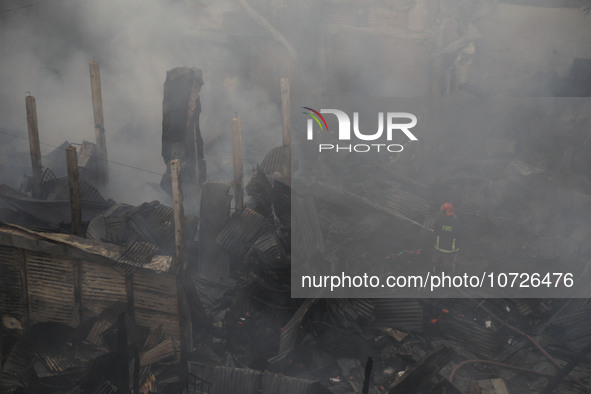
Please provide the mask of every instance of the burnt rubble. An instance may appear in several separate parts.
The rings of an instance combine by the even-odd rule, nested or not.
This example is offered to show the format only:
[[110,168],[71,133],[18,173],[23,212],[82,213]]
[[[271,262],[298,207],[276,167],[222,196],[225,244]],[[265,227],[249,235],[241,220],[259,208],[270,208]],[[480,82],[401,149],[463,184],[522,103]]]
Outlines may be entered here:
[[[252,8],[231,9],[220,16],[223,27],[208,33],[249,58],[244,71],[223,78],[273,84],[277,73],[290,75],[312,60],[290,44],[302,31],[299,18],[318,18],[320,29],[307,31],[308,42],[315,42],[328,83],[311,88],[314,94],[347,95],[401,90],[433,99],[418,142],[404,144],[404,153],[311,155],[280,145],[244,163],[258,163],[245,177],[245,209],[237,209],[235,186],[227,175],[231,166],[223,127],[204,136],[200,127],[202,70],[183,66],[167,72],[163,95],[162,157],[167,167],[159,185],[167,192],[174,192],[172,160],[180,160],[183,192],[191,209],[180,232],[174,220],[182,200],[144,202],[135,206],[106,199],[96,144],[84,142],[78,147],[82,229],[80,236],[71,235],[69,186],[62,154],[67,142],[45,157],[39,195],[34,194],[33,178],[26,176],[19,189],[0,183],[0,393],[186,394],[372,394],[433,393],[444,394],[589,393],[591,371],[591,301],[587,298],[522,298],[508,290],[476,298],[457,293],[438,299],[424,292],[413,298],[393,298],[387,292],[371,298],[325,298],[313,292],[308,298],[292,298],[292,275],[300,274],[294,258],[305,261],[307,274],[320,272],[315,262],[370,272],[379,266],[397,273],[432,267],[432,229],[442,202],[453,202],[464,230],[455,269],[460,272],[510,272],[516,265],[542,272],[571,272],[578,278],[586,278],[591,252],[590,112],[588,101],[560,101],[557,97],[591,96],[589,59],[576,58],[563,74],[554,73],[555,61],[514,88],[536,102],[498,96],[511,81],[482,88],[466,77],[473,61],[505,62],[504,41],[478,59],[474,54],[487,29],[499,29],[498,3],[507,14],[531,5],[534,0],[468,1],[410,1],[353,3],[328,0],[330,6],[318,12],[307,2],[256,2]],[[21,174],[28,162],[12,152],[0,158],[0,170]],[[376,40],[382,54],[373,64],[355,64],[357,58]],[[244,99],[229,86],[224,106]],[[412,8],[423,9],[411,24],[404,19]],[[293,89],[307,89],[316,82],[299,80]],[[286,158],[292,158],[292,177],[284,176]],[[262,133],[244,141],[258,149]],[[342,37],[361,36],[353,47]],[[476,80],[486,86],[486,71]],[[269,68],[262,59],[273,59],[275,67]],[[182,242],[186,260],[177,252]],[[564,4],[556,0],[543,0],[545,4]],[[337,138],[328,132],[316,138]],[[270,17],[279,30],[264,21]]]
[[[36,213],[46,232],[3,223],[0,229],[0,263],[4,285],[0,293],[3,316],[3,361],[2,392],[174,393],[183,391],[189,393],[450,393],[523,392],[524,387],[536,392],[582,393],[591,369],[587,345],[591,342],[590,305],[588,299],[388,299],[292,299],[290,291],[290,254],[320,250],[343,261],[365,259],[368,266],[379,260],[400,267],[428,259],[423,226],[430,226],[436,206],[431,179],[414,176],[422,171],[399,158],[395,173],[379,161],[364,182],[378,182],[387,177],[395,186],[377,194],[353,182],[334,184],[295,178],[297,192],[282,182],[276,148],[254,169],[246,188],[249,199],[245,210],[232,212],[230,184],[209,180],[203,184],[199,220],[188,217],[189,278],[175,279],[173,210],[155,201],[134,207],[106,201],[89,186],[82,194],[102,208],[86,225],[86,239],[58,233],[60,223],[49,220],[32,207],[60,200],[61,180],[45,176],[43,198],[36,200],[5,187],[1,196],[14,209]],[[445,181],[446,194],[454,197],[465,225],[478,234],[478,242],[467,247],[462,258],[486,267],[500,256],[522,258],[533,252],[542,261],[563,257],[581,259],[588,254],[584,221],[570,234],[565,227],[552,226],[559,250],[539,242],[547,225],[528,213],[529,203],[518,214],[506,201],[519,201],[524,187],[536,204],[561,201],[555,209],[565,214],[586,208],[589,201],[588,190],[579,186],[556,189],[553,174],[561,164],[533,167],[518,153],[492,155],[489,163],[474,162],[473,171]],[[192,352],[182,352],[176,291],[187,294],[192,325]],[[291,209],[298,220],[309,220],[315,232],[301,242],[311,246],[295,252],[291,247]],[[387,232],[388,238],[368,244],[367,239]],[[490,204],[495,195],[502,192],[504,204]],[[488,141],[482,141],[483,149],[491,149]],[[410,157],[420,156],[419,148]]]

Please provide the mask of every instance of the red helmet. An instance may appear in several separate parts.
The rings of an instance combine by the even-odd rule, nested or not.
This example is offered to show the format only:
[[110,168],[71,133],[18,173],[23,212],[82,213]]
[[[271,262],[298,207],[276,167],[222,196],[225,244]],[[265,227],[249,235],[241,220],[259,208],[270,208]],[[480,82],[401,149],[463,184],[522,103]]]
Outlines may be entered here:
[[455,214],[454,210],[454,206],[450,203],[449,202],[445,202],[440,208],[440,210],[445,212],[446,216],[450,216]]

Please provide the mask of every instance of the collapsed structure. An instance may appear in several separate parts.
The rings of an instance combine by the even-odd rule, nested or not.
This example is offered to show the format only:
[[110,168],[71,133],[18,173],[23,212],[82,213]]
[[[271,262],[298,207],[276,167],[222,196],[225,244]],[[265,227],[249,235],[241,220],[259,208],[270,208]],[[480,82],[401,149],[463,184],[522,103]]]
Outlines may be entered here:
[[[168,72],[164,92],[162,155],[168,167],[162,183],[168,189],[171,159],[181,159],[184,185],[200,184],[199,217],[185,217],[188,272],[180,270],[175,254],[174,210],[156,201],[133,207],[105,199],[92,184],[93,174],[82,169],[80,188],[85,237],[68,235],[69,202],[67,181],[46,170],[38,197],[26,183],[20,191],[5,185],[0,187],[0,295],[2,367],[1,392],[180,393],[458,393],[518,393],[524,391],[574,393],[587,391],[590,373],[591,305],[587,299],[292,299],[290,294],[291,256],[298,252],[309,258],[316,250],[340,263],[385,264],[397,269],[429,260],[430,239],[416,223],[429,227],[441,198],[453,200],[468,234],[458,266],[503,268],[523,261],[534,265],[585,269],[591,253],[588,209],[591,202],[587,153],[589,117],[586,107],[520,107],[488,114],[474,105],[473,118],[457,121],[456,112],[489,92],[467,82],[479,33],[473,22],[490,13],[494,2],[474,2],[459,21],[443,14],[448,23],[433,42],[438,54],[432,59],[422,41],[434,35],[425,29],[436,14],[427,1],[396,1],[392,9],[379,2],[337,4],[327,15],[321,51],[336,94],[377,87],[360,86],[355,78],[360,72],[352,60],[357,53],[340,34],[364,38],[355,41],[358,49],[377,38],[388,59],[406,51],[393,73],[385,59],[372,65],[389,84],[399,83],[396,73],[433,74],[410,89],[417,94],[458,95],[457,101],[439,103],[450,115],[446,122],[421,137],[426,143],[408,147],[403,155],[365,158],[346,153],[335,160],[317,158],[300,164],[301,172],[294,171],[293,191],[282,176],[286,150],[280,145],[269,152],[252,173],[246,189],[249,199],[244,210],[232,209],[233,185],[223,180],[207,180],[199,123],[201,72],[193,68],[178,68]],[[264,79],[268,64],[261,64],[265,54],[287,51],[273,67],[271,74],[292,70],[298,54],[286,38],[267,27],[266,33],[240,12],[226,14],[225,32],[246,45],[252,79]],[[589,82],[584,61],[575,61],[567,77],[556,77],[539,85],[558,96]],[[292,248],[292,219],[311,222],[313,231],[296,241],[305,248]],[[78,166],[90,169],[97,164],[91,143],[81,145]],[[290,5],[274,14],[287,30],[294,29]],[[188,317],[191,340],[187,344],[182,321]],[[483,124],[489,125],[485,133],[472,132]],[[390,47],[387,37],[400,39]],[[254,44],[247,38],[264,36]],[[506,3],[498,13],[508,12]]]

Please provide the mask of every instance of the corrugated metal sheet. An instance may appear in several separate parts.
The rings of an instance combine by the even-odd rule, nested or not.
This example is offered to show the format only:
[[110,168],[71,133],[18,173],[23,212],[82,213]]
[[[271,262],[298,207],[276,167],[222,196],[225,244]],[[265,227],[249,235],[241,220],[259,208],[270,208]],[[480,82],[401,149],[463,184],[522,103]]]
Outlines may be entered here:
[[87,237],[93,239],[119,244],[131,244],[135,242],[147,242],[157,246],[159,253],[166,254],[174,254],[174,212],[172,208],[162,205],[158,201],[154,201],[129,209],[124,209],[111,213],[105,212],[105,216],[100,215],[94,218],[89,224],[87,232]]
[[[30,327],[19,339],[10,353],[3,367],[3,373],[0,379],[0,392],[9,393],[20,386],[26,392],[70,392],[68,385],[81,377],[81,373],[91,360],[103,354],[100,350],[83,343],[78,336],[78,331],[62,324],[50,323],[41,323]],[[56,379],[50,379],[57,376],[60,376]]]
[[216,367],[214,371],[214,385],[212,390],[212,394],[255,394],[259,385],[260,376],[260,372],[255,370],[223,367]]
[[77,313],[74,309],[74,266],[72,261],[54,257],[41,253],[26,251],[25,256],[27,275],[27,283],[29,298],[29,304],[30,320],[38,322],[59,322],[77,325]]
[[231,198],[229,194],[230,185],[226,183],[217,181],[208,181],[203,184],[203,189],[200,208],[199,257],[197,267],[197,274],[208,281],[220,282],[226,279],[229,273],[229,257],[226,251],[215,242],[217,237],[229,220]]
[[255,206],[255,210],[265,216],[269,216],[271,214],[271,210],[273,187],[266,176],[263,170],[259,168],[257,168],[246,187],[246,191],[250,197],[254,200]]
[[33,367],[38,377],[42,378],[46,377],[62,375],[73,370],[81,371],[85,368],[88,361],[83,355],[73,351],[64,351],[64,349],[59,349],[58,351],[52,352],[36,352],[36,358],[33,362]]
[[115,394],[120,391],[114,386],[113,386],[111,382],[107,381],[102,381],[98,386],[93,392],[93,394]]
[[376,319],[373,325],[384,327],[388,327],[406,331],[423,331],[423,309],[420,303],[414,299],[397,299],[385,298],[383,299],[371,299],[371,302],[374,306],[374,312]]
[[311,307],[316,303],[317,299],[305,299],[298,309],[283,329],[280,336],[280,348],[277,356],[272,359],[273,362],[281,360],[292,351],[296,344],[297,334],[304,318]]
[[[202,387],[200,391],[192,391],[192,393],[235,394],[300,394],[309,392],[311,386],[314,382],[310,380],[284,376],[279,374],[243,368],[234,368],[219,366],[212,368],[195,363],[189,363],[191,375],[195,377],[195,380],[205,383],[206,387]],[[214,382],[213,387],[208,391],[207,382]]]
[[259,237],[252,246],[251,252],[247,258],[247,260],[255,263],[276,264],[281,261],[284,261],[288,265],[288,259],[284,248],[274,232],[269,231]]
[[[42,199],[49,201],[69,201],[69,186],[67,178],[57,178],[51,181],[47,181],[42,184]],[[83,201],[106,202],[99,192],[99,191],[83,179],[79,179],[79,184],[81,199]]]
[[134,273],[132,281],[135,294],[134,301],[134,307],[148,309],[158,312],[177,314],[177,303],[176,280],[174,276],[164,274],[160,274],[142,270]]
[[[159,220],[149,221],[138,215],[134,215],[129,218],[129,226],[138,234],[140,238],[158,246],[159,249],[163,252],[170,252],[171,240],[171,234],[173,234],[173,228],[168,222],[166,225],[162,225],[163,221]],[[158,220],[158,217],[154,218]]]
[[350,299],[348,300],[351,306],[357,313],[359,315],[363,317],[368,320],[374,318],[375,305],[371,301],[371,300],[359,298],[360,299]]
[[263,385],[262,394],[275,394],[279,393],[284,394],[299,394],[307,392],[313,382],[307,380],[284,376],[277,374],[266,372],[263,373]]
[[178,310],[176,286],[176,277],[169,275],[156,273],[143,270],[138,270],[133,274],[132,283],[134,291],[134,311],[137,324],[152,329],[157,329],[162,325],[164,334],[179,340]]
[[[67,177],[56,177],[54,173],[48,168],[43,172],[41,194],[41,199],[55,201],[69,200],[69,186]],[[84,201],[90,201],[105,202],[105,200],[97,189],[86,181],[87,180],[81,178],[79,183],[81,198]],[[78,163],[80,167],[85,167],[80,164],[80,160]],[[84,171],[81,172],[81,176],[84,172]]]
[[[1,286],[0,297],[8,297],[15,302],[4,301],[0,306],[24,311],[26,301],[22,299],[23,290],[15,275],[19,274],[10,264],[19,264],[19,253],[25,264],[29,319],[33,322],[59,322],[75,326],[82,320],[97,316],[102,320],[94,326],[88,336],[90,342],[97,344],[102,343],[101,335],[120,314],[130,312],[127,306],[128,296],[125,275],[113,268],[127,266],[134,268],[132,283],[135,319],[139,325],[154,329],[162,326],[165,334],[178,340],[179,335],[176,276],[144,269],[137,269],[141,264],[170,266],[170,257],[162,256],[156,259],[150,258],[157,247],[151,244],[141,245],[140,251],[132,249],[122,253],[120,247],[96,242],[65,234],[39,233],[12,225],[1,225],[0,230],[0,242],[19,245],[20,249],[0,246],[0,270],[5,270],[3,277],[10,279],[10,286]],[[128,339],[134,341],[143,336],[131,323],[128,329]],[[56,251],[55,255],[36,251],[42,248]],[[80,305],[76,301],[76,289],[79,285]],[[110,318],[105,318],[107,312],[116,307],[111,313]],[[19,315],[15,312],[15,317],[20,318],[23,312]],[[166,260],[164,265],[158,260]]]
[[87,141],[83,141],[79,149],[78,153],[77,162],[79,167],[85,167],[92,170],[95,170],[94,166],[96,166],[96,160],[98,160],[97,153],[96,144]]
[[51,172],[59,174],[61,176],[65,175],[67,171],[67,167],[65,157],[65,151],[71,144],[69,141],[65,140],[62,144],[58,146],[53,150],[42,156],[42,162],[43,166],[47,169],[51,169]]
[[169,272],[173,262],[173,256],[165,256],[157,255],[153,256],[150,262],[143,267],[155,272]]
[[210,366],[195,362],[188,361],[189,377],[189,394],[201,394],[205,393],[209,394],[211,392],[214,380],[214,368]]
[[568,348],[573,351],[577,351],[581,349],[591,342],[591,305],[587,299],[581,299],[579,300],[573,300],[557,315],[552,318],[552,323],[560,328],[560,335],[567,344]]
[[261,215],[246,207],[241,213],[233,215],[230,219],[227,224],[218,235],[215,242],[231,254],[238,256],[245,256],[255,241],[265,232],[269,232],[272,228],[265,218]]
[[24,256],[22,251],[16,248],[0,246],[0,312],[14,317],[20,319],[25,315],[24,304],[24,294],[23,283],[24,279],[21,274],[21,267],[23,264]]
[[[139,222],[131,223],[132,228],[140,235],[144,237],[147,241],[152,242],[159,246],[162,252],[174,252],[174,210],[170,207],[160,204],[156,201],[149,204],[144,211],[140,211],[142,219],[145,219],[145,223]],[[136,224],[143,226],[140,227],[135,227]]]
[[112,326],[112,322],[103,318],[101,318],[96,321],[91,329],[87,335],[86,339],[91,343],[96,346],[102,346],[104,345],[102,337],[102,334],[106,331]]
[[325,249],[324,241],[317,212],[315,200],[311,197],[298,194],[294,194],[293,199],[294,225],[292,229],[292,233],[293,243],[300,246],[296,252],[303,252],[305,256],[311,257],[323,253]]
[[[6,185],[0,185],[0,197],[7,203],[14,208],[20,211],[36,218],[47,222],[57,227],[62,222],[69,220],[70,216],[70,210],[69,197],[65,200],[55,201],[57,200],[44,200],[32,198],[13,189]],[[112,203],[103,201],[82,200],[81,204],[82,208],[82,221],[89,221],[109,208]]]
[[375,203],[395,215],[402,215],[408,217],[414,217],[418,215],[425,215],[429,213],[432,203],[420,197],[399,189],[389,189],[379,195],[378,199]]
[[22,386],[22,382],[30,379],[31,377],[27,370],[30,365],[30,361],[35,350],[33,345],[24,341],[19,341],[11,351],[3,365],[0,381],[0,392],[5,393],[10,393]]
[[140,345],[147,335],[148,331],[146,326],[141,326],[136,323],[130,314],[130,309],[126,303],[113,303],[103,311],[98,317],[100,319],[104,319],[111,322],[111,326],[106,332],[111,336],[116,333],[116,330],[121,326],[121,322],[119,320],[122,316],[124,326],[126,331],[127,343],[128,345],[133,346]]
[[158,246],[145,242],[134,242],[125,249],[117,260],[114,268],[126,275],[130,274],[139,268],[143,267],[150,263],[153,256],[155,256],[158,251]]
[[452,338],[466,345],[466,347],[482,357],[489,359],[493,357],[500,349],[502,338],[498,335],[497,330],[494,326],[490,328],[485,328],[484,324],[475,322],[466,318],[454,317],[450,317],[443,320],[441,325],[442,329],[448,337]]
[[273,187],[273,193],[272,197],[273,205],[273,212],[279,223],[282,228],[291,228],[291,188],[282,182],[279,181],[275,181]]
[[87,239],[93,239],[99,241],[108,241],[106,238],[106,230],[105,219],[103,215],[99,215],[91,220],[87,228],[86,235]]
[[283,157],[284,155],[282,146],[273,148],[271,151],[269,151],[261,163],[260,168],[264,173],[266,175],[271,175],[282,174],[283,170]]
[[167,338],[167,339],[141,354],[140,359],[140,366],[144,366],[154,364],[160,362],[177,362],[179,358],[180,354],[179,343],[172,338]]
[[116,302],[127,303],[127,298],[125,277],[114,269],[106,265],[90,263],[82,261],[80,262],[81,286],[81,300],[84,312],[83,320],[93,316],[97,316],[108,306]]
[[144,342],[142,351],[143,350],[145,351],[151,349],[163,341],[164,337],[162,331],[162,326],[157,327],[157,328],[150,330],[150,332]]
[[134,315],[135,321],[139,326],[149,328],[151,329],[157,327],[162,326],[164,334],[173,338],[178,341],[180,340],[178,316],[177,312],[171,313],[163,313],[141,308],[136,308],[134,311]]

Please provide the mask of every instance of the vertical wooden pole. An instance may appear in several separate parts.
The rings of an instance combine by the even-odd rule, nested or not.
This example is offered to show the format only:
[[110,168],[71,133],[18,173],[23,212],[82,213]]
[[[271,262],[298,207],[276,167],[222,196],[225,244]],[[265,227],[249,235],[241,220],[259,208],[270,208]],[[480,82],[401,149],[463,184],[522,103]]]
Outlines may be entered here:
[[177,274],[177,298],[179,317],[179,324],[181,344],[181,354],[183,358],[192,351],[192,328],[190,311],[186,293],[184,289],[185,277],[188,273],[185,239],[185,220],[183,202],[183,197],[181,173],[181,164],[180,160],[176,159],[171,161],[171,176],[175,230],[175,237],[176,255],[179,266]]
[[175,236],[176,256],[180,267],[184,270],[186,269],[186,254],[185,239],[184,216],[183,196],[181,174],[181,165],[180,160],[176,159],[171,161],[172,192],[173,198],[174,218]]
[[238,117],[232,118],[232,132],[233,154],[233,165],[234,183],[235,205],[236,211],[242,211],[244,208],[243,176],[243,166],[241,121]]
[[81,264],[79,260],[72,260],[72,264],[74,280],[74,319],[73,323],[77,326],[84,321],[84,314],[83,312],[84,308],[82,302],[82,269]]
[[287,185],[291,186],[291,123],[290,118],[291,114],[290,101],[290,82],[289,78],[281,78],[280,82],[281,90],[281,105],[282,121],[283,143],[283,174]]
[[76,148],[71,145],[66,150],[66,156],[69,191],[70,196],[71,218],[72,233],[79,236],[81,235],[81,222],[82,218],[81,209],[81,200],[79,184],[79,172],[77,162]]
[[94,114],[95,130],[95,134],[98,157],[98,172],[99,182],[106,184],[108,177],[108,162],[103,115],[102,98],[99,63],[93,60],[89,65],[91,85],[93,110]]
[[26,96],[26,110],[28,129],[29,143],[33,177],[33,187],[32,196],[35,198],[41,198],[42,167],[38,128],[35,97],[31,96]]

